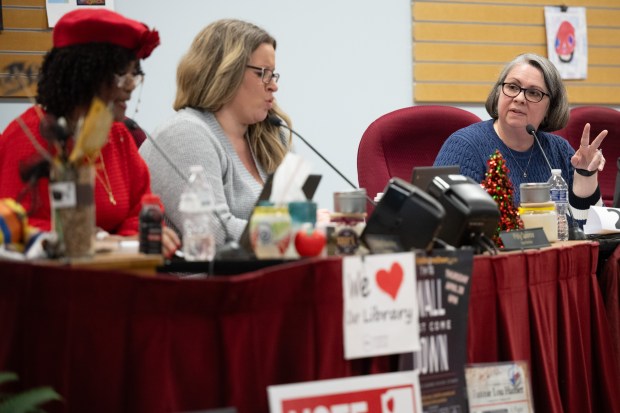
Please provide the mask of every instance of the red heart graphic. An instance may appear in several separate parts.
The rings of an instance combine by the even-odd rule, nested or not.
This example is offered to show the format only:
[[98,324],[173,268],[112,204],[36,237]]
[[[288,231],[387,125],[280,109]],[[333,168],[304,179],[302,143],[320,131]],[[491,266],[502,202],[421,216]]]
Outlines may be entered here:
[[376,274],[376,280],[378,285],[380,289],[384,291],[389,295],[395,300],[403,280],[403,270],[399,263],[393,263],[389,272],[385,270],[379,270]]

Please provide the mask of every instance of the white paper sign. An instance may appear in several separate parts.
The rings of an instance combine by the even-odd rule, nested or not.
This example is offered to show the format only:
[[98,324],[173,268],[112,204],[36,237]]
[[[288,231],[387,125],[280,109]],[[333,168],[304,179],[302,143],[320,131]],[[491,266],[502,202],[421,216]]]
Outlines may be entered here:
[[527,365],[525,361],[505,363],[492,363],[468,366],[466,370],[467,389],[470,413],[486,413],[491,412],[514,413],[527,413],[534,412],[533,408],[531,388]]
[[587,75],[588,57],[588,47],[586,15],[584,7],[571,7],[563,12],[559,6],[545,6],[545,17],[548,59],[554,64],[561,74],[562,79],[586,79]]
[[599,234],[620,233],[620,208],[612,208],[591,206],[588,212],[587,220],[584,226],[584,234]]
[[418,371],[410,371],[372,375],[285,385],[269,386],[268,391],[270,413],[389,413],[422,413]]
[[346,257],[343,261],[343,309],[344,347],[345,359],[412,352],[420,350],[418,312],[416,291],[415,258],[414,252],[393,254],[371,255],[364,257]]

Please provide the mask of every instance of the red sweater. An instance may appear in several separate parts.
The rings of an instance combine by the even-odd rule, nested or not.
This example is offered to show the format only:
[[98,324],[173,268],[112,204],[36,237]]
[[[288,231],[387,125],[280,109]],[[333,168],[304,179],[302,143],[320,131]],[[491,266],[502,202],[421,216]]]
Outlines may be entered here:
[[[112,204],[102,182],[106,182],[102,169],[97,169],[98,176],[95,180],[96,225],[108,232],[124,236],[138,234],[138,217],[141,206],[140,202],[143,194],[150,193],[150,176],[147,166],[139,154],[132,136],[123,123],[115,122],[110,131],[107,144],[101,150],[113,195],[117,205]],[[19,164],[30,159],[38,152],[14,119],[0,136],[0,197],[16,198],[25,186],[19,176]],[[39,198],[39,206],[32,210],[32,197],[29,192],[20,202],[29,213],[29,224],[49,232],[51,226],[50,207],[48,188],[49,180],[45,178],[40,180],[35,188]],[[44,140],[39,131],[40,120],[34,108],[30,108],[20,116],[40,144],[49,151],[51,146]]]

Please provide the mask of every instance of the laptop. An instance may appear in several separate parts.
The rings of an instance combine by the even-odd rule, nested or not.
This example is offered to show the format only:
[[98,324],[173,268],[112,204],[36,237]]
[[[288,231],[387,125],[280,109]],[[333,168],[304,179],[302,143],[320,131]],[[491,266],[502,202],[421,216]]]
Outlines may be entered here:
[[[302,188],[307,200],[311,200],[312,199],[321,180],[322,175],[311,174],[307,178]],[[273,174],[270,174],[267,179],[260,194],[255,204],[255,208],[261,201],[268,201],[270,197],[273,183]],[[251,218],[251,214],[239,240],[239,245],[246,251],[253,254],[252,246],[251,246],[249,234],[249,225]]]
[[460,174],[460,167],[457,165],[452,165],[450,166],[418,166],[413,168],[412,173],[411,179],[411,183],[426,192],[427,192],[429,186],[432,181],[437,175]]

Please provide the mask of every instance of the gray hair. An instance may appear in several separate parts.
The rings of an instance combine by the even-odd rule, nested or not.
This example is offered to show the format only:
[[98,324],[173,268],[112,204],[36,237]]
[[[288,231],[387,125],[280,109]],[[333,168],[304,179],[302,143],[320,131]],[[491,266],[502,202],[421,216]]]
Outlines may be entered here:
[[566,90],[560,74],[556,67],[547,58],[531,53],[519,55],[504,67],[488,96],[485,105],[486,110],[493,119],[498,120],[498,102],[501,91],[501,87],[510,71],[517,65],[525,63],[530,65],[538,69],[542,72],[546,87],[548,91],[550,100],[547,113],[538,128],[540,130],[549,132],[561,129],[567,124],[569,117],[569,104]]

